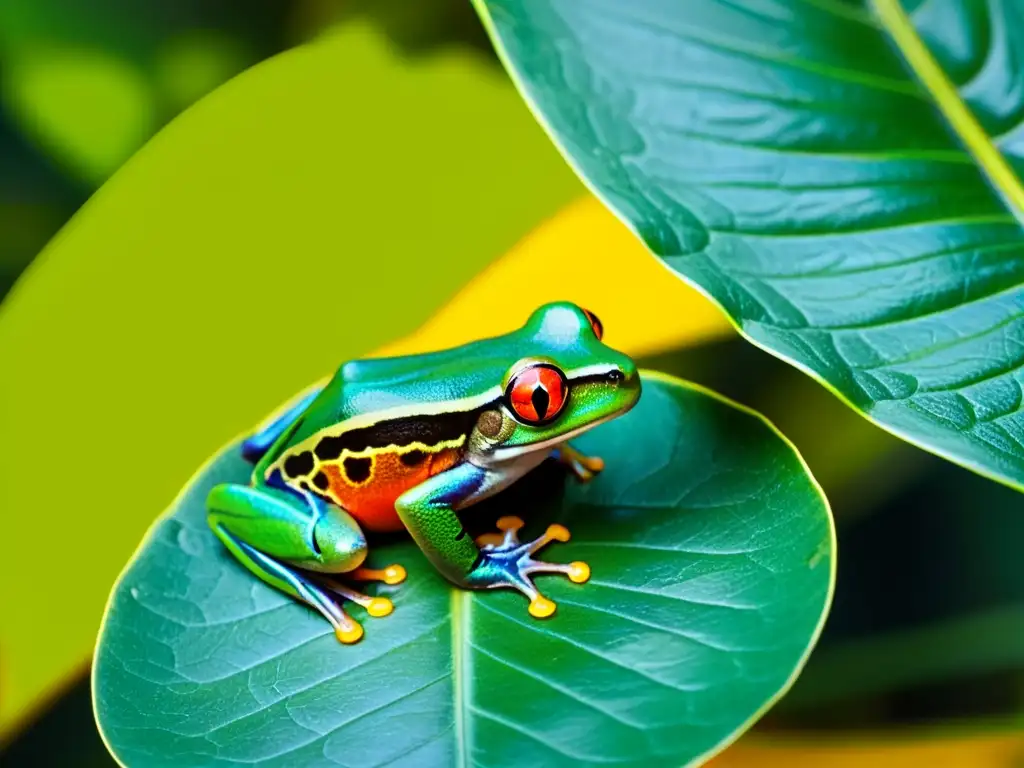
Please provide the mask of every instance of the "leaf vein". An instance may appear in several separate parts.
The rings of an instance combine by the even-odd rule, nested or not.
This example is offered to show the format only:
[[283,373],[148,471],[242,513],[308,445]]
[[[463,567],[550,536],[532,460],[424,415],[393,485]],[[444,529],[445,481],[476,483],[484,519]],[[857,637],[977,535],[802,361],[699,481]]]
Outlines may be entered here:
[[628,720],[582,696],[580,693],[555,682],[548,677],[519,666],[489,650],[470,641],[470,646],[480,653],[514,671],[522,674],[533,679],[571,699],[616,722],[632,729],[643,732],[647,729],[643,724]]

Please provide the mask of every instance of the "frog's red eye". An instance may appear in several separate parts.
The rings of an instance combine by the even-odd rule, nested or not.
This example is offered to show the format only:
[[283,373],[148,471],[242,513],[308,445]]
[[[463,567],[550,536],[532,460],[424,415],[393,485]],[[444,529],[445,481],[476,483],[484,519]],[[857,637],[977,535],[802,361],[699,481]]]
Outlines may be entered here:
[[540,424],[554,419],[561,412],[566,400],[567,386],[564,374],[556,366],[545,364],[535,364],[517,373],[511,380],[506,389],[506,401],[508,406],[519,419],[528,424]]
[[584,313],[587,317],[598,340],[601,340],[603,336],[603,325],[598,317],[593,313],[588,310],[581,308]]

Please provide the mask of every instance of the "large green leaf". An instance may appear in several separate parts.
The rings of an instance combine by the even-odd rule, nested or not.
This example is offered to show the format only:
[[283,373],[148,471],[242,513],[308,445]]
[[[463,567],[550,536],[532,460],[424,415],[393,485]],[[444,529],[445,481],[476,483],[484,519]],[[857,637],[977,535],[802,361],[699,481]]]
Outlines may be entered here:
[[790,685],[817,636],[832,592],[835,543],[827,504],[794,448],[759,417],[671,378],[645,373],[645,393],[633,412],[580,438],[581,448],[606,458],[607,470],[590,485],[565,484],[557,467],[521,482],[469,517],[485,524],[500,511],[528,509],[534,529],[556,518],[570,526],[575,538],[552,556],[590,561],[594,578],[585,586],[549,579],[540,585],[561,606],[555,617],[543,623],[528,618],[522,597],[504,590],[484,594],[451,589],[408,542],[391,543],[370,555],[377,563],[399,560],[410,570],[410,580],[394,593],[395,614],[368,622],[366,636],[358,646],[341,647],[322,618],[254,579],[226,554],[204,523],[204,495],[217,481],[245,481],[247,468],[232,445],[201,472],[152,532],[115,587],[100,639],[94,670],[94,697],[101,729],[114,752],[128,766],[326,765],[593,765],[677,766],[694,763],[729,742]]
[[1020,224],[1024,191],[1017,174],[1024,166],[1024,90],[1020,86],[1024,23],[1019,3],[915,2],[912,16],[894,0],[879,0],[873,5],[831,0],[475,0],[507,66],[532,107],[580,174],[667,265],[714,297],[748,338],[818,378],[879,425],[913,443],[1013,486],[1024,484],[1024,421],[1021,366],[1024,358],[1024,236]]

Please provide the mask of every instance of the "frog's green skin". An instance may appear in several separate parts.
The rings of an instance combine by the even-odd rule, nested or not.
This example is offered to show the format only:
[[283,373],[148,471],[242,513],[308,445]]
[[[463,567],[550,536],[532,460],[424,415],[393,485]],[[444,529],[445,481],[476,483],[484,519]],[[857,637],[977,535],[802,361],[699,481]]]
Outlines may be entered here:
[[475,541],[464,532],[456,512],[503,489],[553,455],[583,480],[601,470],[601,460],[583,456],[567,445],[567,439],[629,410],[640,397],[640,380],[632,360],[602,343],[600,321],[573,303],[559,302],[536,309],[523,327],[509,334],[434,353],[345,363],[325,386],[306,394],[246,441],[243,451],[256,464],[249,485],[221,485],[212,489],[207,500],[209,525],[230,551],[259,578],[317,608],[333,625],[340,641],[356,642],[363,631],[328,594],[330,590],[366,607],[370,615],[386,615],[392,609],[388,599],[367,597],[324,575],[332,574],[397,583],[405,577],[400,565],[376,571],[361,567],[368,549],[363,530],[406,529],[435,567],[454,584],[467,588],[514,587],[531,598],[530,612],[538,618],[552,614],[555,605],[537,593],[529,574],[555,571],[581,583],[590,573],[584,563],[552,564],[533,560],[532,553],[551,540],[568,540],[568,531],[556,524],[537,540],[522,545],[515,534],[522,523],[516,517],[498,520],[504,535],[490,534]]

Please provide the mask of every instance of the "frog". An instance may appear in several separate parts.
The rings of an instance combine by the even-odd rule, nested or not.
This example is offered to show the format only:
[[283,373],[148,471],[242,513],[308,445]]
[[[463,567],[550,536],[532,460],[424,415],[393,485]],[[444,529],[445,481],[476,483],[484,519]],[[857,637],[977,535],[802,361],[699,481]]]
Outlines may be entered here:
[[571,539],[567,527],[551,523],[540,537],[524,542],[518,537],[524,521],[514,514],[498,518],[495,531],[471,537],[461,523],[466,509],[502,491],[551,458],[585,483],[604,470],[604,461],[575,449],[568,441],[629,411],[640,398],[642,382],[631,357],[604,344],[604,326],[596,314],[572,302],[560,301],[539,305],[519,328],[505,334],[422,354],[358,359],[342,363],[328,380],[310,388],[259,425],[241,444],[241,454],[253,467],[247,483],[220,483],[206,497],[207,524],[230,553],[260,580],[318,611],[330,623],[339,642],[350,645],[363,637],[363,626],[344,608],[348,602],[362,607],[371,618],[392,613],[392,600],[356,589],[361,582],[402,583],[408,574],[398,562],[379,568],[367,567],[368,535],[409,534],[431,565],[458,589],[510,588],[527,597],[529,615],[541,620],[555,614],[556,604],[538,591],[533,576],[557,573],[580,585],[590,579],[590,565],[581,561],[554,563],[533,557],[546,545]]

